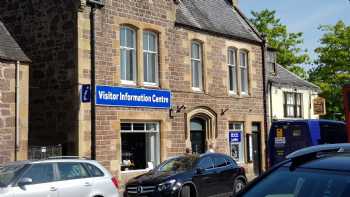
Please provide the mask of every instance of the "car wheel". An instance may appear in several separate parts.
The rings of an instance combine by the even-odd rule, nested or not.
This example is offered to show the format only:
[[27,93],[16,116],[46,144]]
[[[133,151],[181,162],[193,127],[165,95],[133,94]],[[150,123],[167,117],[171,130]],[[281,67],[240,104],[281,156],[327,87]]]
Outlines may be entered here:
[[243,189],[246,185],[244,181],[241,179],[236,179],[234,183],[234,187],[233,190],[234,195],[238,193],[243,190]]
[[186,185],[181,189],[181,197],[191,197],[191,190],[190,186]]

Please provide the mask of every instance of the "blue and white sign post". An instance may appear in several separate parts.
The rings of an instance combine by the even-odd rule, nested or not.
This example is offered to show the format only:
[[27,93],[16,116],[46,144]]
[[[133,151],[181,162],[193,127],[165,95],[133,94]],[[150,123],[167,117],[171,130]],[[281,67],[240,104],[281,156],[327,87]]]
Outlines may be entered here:
[[111,106],[134,107],[158,108],[168,109],[171,105],[171,92],[167,90],[142,89],[130,88],[122,87],[106,86],[96,85],[96,105],[105,106]]

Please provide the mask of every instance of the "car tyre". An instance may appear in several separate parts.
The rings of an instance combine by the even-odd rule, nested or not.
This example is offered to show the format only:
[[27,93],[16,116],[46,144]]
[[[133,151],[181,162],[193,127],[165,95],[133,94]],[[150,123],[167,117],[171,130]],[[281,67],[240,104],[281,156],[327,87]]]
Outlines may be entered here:
[[182,187],[181,191],[181,195],[179,196],[184,197],[191,197],[191,190],[190,186],[186,185],[183,187]]
[[234,196],[239,193],[239,192],[243,190],[243,189],[246,185],[246,183],[241,179],[236,179],[234,182],[233,193],[234,195],[232,196]]

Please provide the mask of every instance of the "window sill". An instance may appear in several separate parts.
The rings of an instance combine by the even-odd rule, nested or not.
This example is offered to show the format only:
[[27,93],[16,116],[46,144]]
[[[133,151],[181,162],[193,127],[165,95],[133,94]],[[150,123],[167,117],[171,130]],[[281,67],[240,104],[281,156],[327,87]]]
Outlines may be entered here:
[[203,93],[204,92],[203,89],[196,87],[192,87],[192,91],[199,93]]
[[144,82],[143,85],[145,87],[158,88],[159,88],[159,84],[157,83]]
[[136,83],[136,81],[135,81],[121,80],[121,85],[125,85],[134,86],[138,85]]
[[229,96],[233,97],[237,97],[238,96],[237,92],[229,91]]

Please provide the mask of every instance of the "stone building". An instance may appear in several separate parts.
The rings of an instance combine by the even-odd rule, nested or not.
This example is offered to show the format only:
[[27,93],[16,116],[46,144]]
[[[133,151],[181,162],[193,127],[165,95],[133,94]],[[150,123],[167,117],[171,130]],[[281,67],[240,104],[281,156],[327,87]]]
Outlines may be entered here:
[[[11,30],[23,44],[25,50],[33,62],[31,72],[30,143],[37,145],[56,144],[63,144],[66,154],[78,154],[82,156],[96,155],[96,159],[124,180],[146,170],[167,158],[184,153],[186,147],[197,153],[205,152],[211,144],[216,151],[229,154],[247,169],[248,175],[253,176],[265,168],[265,151],[263,70],[263,41],[235,5],[236,1],[222,0],[183,0],[179,1],[165,0],[106,0],[104,7],[95,10],[95,17],[91,16],[92,9],[85,1],[71,0],[22,1],[18,0],[9,2],[0,11],[0,17],[12,26]],[[84,85],[91,83],[91,73],[95,73],[96,89],[96,108],[89,101],[89,87]],[[94,31],[96,39],[91,39]],[[95,126],[97,130],[90,131]]]
[[16,160],[22,160],[27,158],[28,128],[28,86],[29,64],[30,61],[7,30],[4,24],[0,20],[0,164]]

